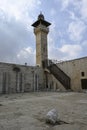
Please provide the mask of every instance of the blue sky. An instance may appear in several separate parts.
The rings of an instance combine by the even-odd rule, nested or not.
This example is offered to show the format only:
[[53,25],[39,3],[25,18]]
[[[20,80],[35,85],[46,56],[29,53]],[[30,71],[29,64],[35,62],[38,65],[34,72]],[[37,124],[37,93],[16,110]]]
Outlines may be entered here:
[[44,15],[46,20],[52,23],[48,37],[48,54],[50,59],[54,59],[59,61],[62,60],[67,60],[74,59],[82,57],[87,56],[87,0],[4,0],[0,0],[0,62],[5,62],[23,64],[26,62],[30,65],[34,65],[35,63],[35,45],[36,47],[35,41],[35,37],[33,33],[33,28],[31,24],[36,21],[41,10]]

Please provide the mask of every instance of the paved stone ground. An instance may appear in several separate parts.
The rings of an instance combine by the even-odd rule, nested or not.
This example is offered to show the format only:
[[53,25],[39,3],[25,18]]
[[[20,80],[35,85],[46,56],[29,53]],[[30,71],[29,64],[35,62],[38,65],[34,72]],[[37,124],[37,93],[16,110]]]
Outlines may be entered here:
[[[16,94],[6,95],[0,95],[0,130],[87,130],[87,93],[83,93],[65,92],[61,93],[55,92],[37,92],[35,93]],[[45,123],[45,116],[49,110],[53,109],[54,108],[58,110],[61,122],[59,125],[52,126]]]

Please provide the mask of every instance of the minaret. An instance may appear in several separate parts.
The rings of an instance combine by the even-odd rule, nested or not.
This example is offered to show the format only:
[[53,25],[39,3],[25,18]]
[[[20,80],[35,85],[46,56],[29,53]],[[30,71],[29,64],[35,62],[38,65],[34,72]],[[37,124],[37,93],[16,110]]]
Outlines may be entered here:
[[32,24],[32,25],[34,28],[34,33],[36,36],[36,65],[38,65],[42,67],[43,66],[43,62],[47,60],[48,60],[48,55],[47,40],[47,35],[49,31],[49,30],[48,26],[52,24],[48,22],[44,19],[44,16],[41,12],[40,15],[38,17],[37,21]]

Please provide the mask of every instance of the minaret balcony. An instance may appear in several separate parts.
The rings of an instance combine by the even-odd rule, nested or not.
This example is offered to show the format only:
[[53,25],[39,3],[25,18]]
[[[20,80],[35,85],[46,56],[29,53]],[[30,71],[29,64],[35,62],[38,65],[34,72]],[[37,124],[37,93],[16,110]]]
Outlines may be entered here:
[[34,29],[34,33],[37,34],[39,32],[44,32],[48,34],[49,30],[49,28],[47,27],[45,27],[41,25],[42,26],[35,27]]

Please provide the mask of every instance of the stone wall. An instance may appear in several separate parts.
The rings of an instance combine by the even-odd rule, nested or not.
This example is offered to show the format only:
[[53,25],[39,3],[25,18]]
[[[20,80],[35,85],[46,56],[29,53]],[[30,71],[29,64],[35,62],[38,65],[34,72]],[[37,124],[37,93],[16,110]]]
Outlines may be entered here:
[[[65,90],[63,85],[49,72],[45,75],[42,68],[37,66],[30,66],[22,65],[12,64],[4,63],[0,63],[0,93],[9,93],[24,92],[28,92],[42,90],[46,88],[47,87],[50,91],[51,90],[55,90],[53,91],[60,90]],[[71,81],[71,89],[74,91],[82,91],[82,89],[84,86],[82,84],[82,80],[86,82],[84,83],[87,84],[87,57],[86,57],[78,59],[69,61],[65,61],[57,64],[60,69],[62,70],[70,77]],[[46,80],[48,80],[47,82],[48,82],[47,86],[46,86]],[[86,84],[86,88],[87,90],[87,86]]]
[[[81,91],[82,90],[82,86],[81,81],[82,79],[86,79],[87,81],[87,57],[85,57],[83,58],[78,59],[62,62],[57,64],[59,68],[61,68],[71,79],[71,89],[75,91]],[[83,72],[83,76],[82,74]]]
[[33,66],[19,65],[15,64],[1,63],[0,64],[0,93],[10,93],[23,92],[38,91],[39,89],[43,89],[44,86],[43,81],[43,72],[42,68]]

